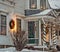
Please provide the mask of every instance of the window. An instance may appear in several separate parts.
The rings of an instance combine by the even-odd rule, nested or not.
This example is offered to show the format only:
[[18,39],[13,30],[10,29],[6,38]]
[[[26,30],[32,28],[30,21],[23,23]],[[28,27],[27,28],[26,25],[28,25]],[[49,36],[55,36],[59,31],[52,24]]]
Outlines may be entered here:
[[31,9],[37,9],[37,0],[30,0],[29,3],[30,10]]
[[21,31],[21,19],[17,19],[17,33]]
[[46,10],[46,0],[40,0],[40,9],[44,10],[45,8]]
[[5,15],[1,15],[0,18],[0,35],[6,35],[6,16]]

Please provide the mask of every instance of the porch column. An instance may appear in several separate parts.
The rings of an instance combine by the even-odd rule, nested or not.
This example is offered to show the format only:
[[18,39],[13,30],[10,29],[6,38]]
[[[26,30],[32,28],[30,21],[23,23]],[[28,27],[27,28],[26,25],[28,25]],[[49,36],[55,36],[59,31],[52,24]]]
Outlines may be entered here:
[[41,45],[41,20],[39,20],[39,45]]
[[27,40],[28,38],[28,21],[24,21],[24,30],[26,31],[27,35]]
[[50,45],[52,45],[52,38],[51,40],[52,36],[51,38],[52,34],[52,30],[51,27],[52,29],[51,24],[50,22],[49,30],[49,34],[50,38],[49,36],[50,40]]

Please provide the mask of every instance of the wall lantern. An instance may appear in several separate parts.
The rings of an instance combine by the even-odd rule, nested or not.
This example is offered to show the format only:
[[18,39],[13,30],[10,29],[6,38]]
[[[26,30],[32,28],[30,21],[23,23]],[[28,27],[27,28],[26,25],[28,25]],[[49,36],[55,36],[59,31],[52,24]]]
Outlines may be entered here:
[[13,20],[12,19],[9,23],[9,25],[10,29],[14,29],[15,25],[15,21]]

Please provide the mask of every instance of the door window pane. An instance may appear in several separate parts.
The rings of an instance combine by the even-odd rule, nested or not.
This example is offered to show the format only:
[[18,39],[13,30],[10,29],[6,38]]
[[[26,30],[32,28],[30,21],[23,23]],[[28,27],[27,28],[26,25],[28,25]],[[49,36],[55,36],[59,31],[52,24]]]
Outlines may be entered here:
[[34,24],[35,26],[34,22],[28,22],[28,30],[29,36],[27,37],[31,38],[34,38]]
[[[35,38],[35,32],[34,28],[35,24],[32,20],[32,22],[28,22],[28,35],[29,33],[28,38]],[[29,39],[28,42],[31,43],[35,43],[35,40],[33,39]]]
[[34,44],[35,43],[35,39],[29,39],[28,42],[30,44]]

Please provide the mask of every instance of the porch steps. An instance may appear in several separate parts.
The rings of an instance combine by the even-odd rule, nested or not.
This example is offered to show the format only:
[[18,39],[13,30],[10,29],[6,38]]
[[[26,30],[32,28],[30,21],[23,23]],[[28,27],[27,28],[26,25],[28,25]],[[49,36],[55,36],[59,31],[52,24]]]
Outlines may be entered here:
[[44,51],[42,50],[48,51],[48,50],[47,46],[27,46],[23,49],[33,50]]

